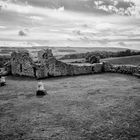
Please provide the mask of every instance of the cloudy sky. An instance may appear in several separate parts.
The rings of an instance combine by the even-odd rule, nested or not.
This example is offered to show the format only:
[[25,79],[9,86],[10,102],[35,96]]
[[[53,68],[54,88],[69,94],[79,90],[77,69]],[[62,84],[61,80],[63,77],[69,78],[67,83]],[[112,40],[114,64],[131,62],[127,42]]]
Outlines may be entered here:
[[[9,45],[13,46],[17,45],[28,46],[35,45],[58,46],[64,46],[93,47],[127,47],[135,49],[139,49],[140,43],[140,19],[139,15],[140,5],[140,0],[133,0],[136,4],[136,9],[133,13],[133,16],[122,16],[114,14],[108,14],[107,12],[99,11],[96,9],[91,8],[91,4],[85,2],[84,5],[80,3],[82,5],[77,4],[76,0],[71,0],[71,4],[69,0],[52,0],[54,1],[46,0],[0,0],[0,45],[6,46]],[[80,0],[83,2],[84,0]]]

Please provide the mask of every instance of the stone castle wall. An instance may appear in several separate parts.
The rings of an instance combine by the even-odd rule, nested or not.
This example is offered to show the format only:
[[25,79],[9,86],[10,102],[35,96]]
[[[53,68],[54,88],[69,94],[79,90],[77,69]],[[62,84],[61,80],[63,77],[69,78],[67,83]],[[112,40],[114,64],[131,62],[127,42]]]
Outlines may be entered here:
[[139,66],[129,65],[113,65],[109,63],[105,62],[106,63],[103,63],[104,72],[118,73],[127,74],[138,76],[140,76],[140,67]]
[[56,59],[53,55],[51,50],[49,49],[45,50],[42,50],[38,52],[38,57],[36,62],[33,61],[33,59],[27,51],[23,52],[13,52],[11,56],[11,62],[10,60],[11,66],[11,73],[14,75],[27,76],[39,78],[43,78],[61,76],[68,76],[81,75],[99,73],[108,72],[128,74],[135,75],[137,76],[140,75],[140,67],[136,66],[126,65],[113,65],[107,62],[100,63],[94,64],[71,64],[65,63],[61,61],[56,60]]
[[52,53],[53,52],[49,49],[45,50],[42,50],[38,52],[38,61],[36,64],[33,60],[28,52],[16,52],[12,53],[11,58],[11,71],[13,75],[27,76],[39,78],[43,78],[61,76],[66,76],[81,75],[86,74],[101,73],[102,71],[102,64],[76,65],[69,64],[56,60]]
[[11,54],[11,62],[10,60],[11,64],[11,71],[12,75],[28,76],[34,77],[34,71],[32,63],[33,65],[33,61],[30,56],[28,52],[26,51],[22,52],[24,51],[20,52],[15,52]]
[[101,73],[102,71],[102,64],[96,64],[85,66],[87,65],[81,65],[83,66],[77,65],[67,64],[52,58],[53,59],[47,60],[49,61],[44,63],[47,63],[43,65],[38,68],[37,69],[37,74],[36,74],[38,78],[52,77],[61,76],[68,76],[81,75],[86,74]]

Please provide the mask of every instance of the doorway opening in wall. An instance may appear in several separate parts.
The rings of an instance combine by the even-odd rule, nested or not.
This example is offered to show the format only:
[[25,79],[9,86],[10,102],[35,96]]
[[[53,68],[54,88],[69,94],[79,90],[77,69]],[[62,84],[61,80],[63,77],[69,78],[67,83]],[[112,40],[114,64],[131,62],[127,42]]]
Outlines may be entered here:
[[20,64],[20,72],[22,72],[22,64]]
[[33,67],[34,75],[35,79],[37,77],[36,74],[36,69],[37,68]]

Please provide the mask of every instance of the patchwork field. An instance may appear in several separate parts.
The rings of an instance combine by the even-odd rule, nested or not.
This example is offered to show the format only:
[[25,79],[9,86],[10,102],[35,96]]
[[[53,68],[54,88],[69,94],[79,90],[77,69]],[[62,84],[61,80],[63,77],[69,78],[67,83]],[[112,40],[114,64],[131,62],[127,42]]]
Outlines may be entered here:
[[46,89],[49,95],[39,98],[35,96],[37,81],[33,79],[17,77],[7,77],[7,85],[4,87],[0,87],[0,139],[3,140],[72,140],[140,140],[140,79],[131,76],[118,74],[102,74],[98,75],[80,76],[74,77],[54,78],[43,80]]
[[[117,57],[111,58],[101,59],[101,62],[106,61],[107,62],[111,62],[109,63],[120,65],[118,64],[123,65],[140,65],[140,55],[135,55],[133,56],[121,57]],[[81,59],[70,59],[60,60],[66,63],[85,63],[85,59],[83,58]]]
[[107,61],[113,64],[119,64],[132,65],[140,65],[140,55],[138,55],[134,56],[122,57],[114,58],[110,58],[104,59],[101,61]]

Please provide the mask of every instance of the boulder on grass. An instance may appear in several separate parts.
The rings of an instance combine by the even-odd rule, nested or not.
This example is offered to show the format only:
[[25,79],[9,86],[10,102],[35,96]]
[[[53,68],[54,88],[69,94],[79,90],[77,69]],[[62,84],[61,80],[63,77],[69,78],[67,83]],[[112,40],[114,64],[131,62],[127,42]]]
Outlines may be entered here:
[[5,77],[0,77],[0,86],[5,86],[6,84],[6,82]]
[[47,95],[47,92],[44,90],[37,90],[36,92],[36,96],[42,96]]
[[47,94],[46,89],[45,91],[44,84],[42,82],[38,82],[36,94],[36,96],[43,96]]

